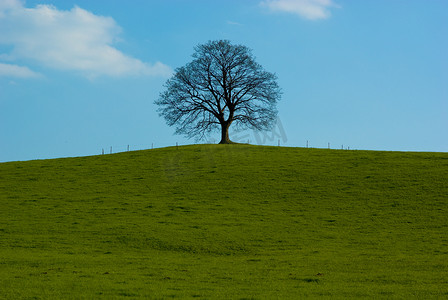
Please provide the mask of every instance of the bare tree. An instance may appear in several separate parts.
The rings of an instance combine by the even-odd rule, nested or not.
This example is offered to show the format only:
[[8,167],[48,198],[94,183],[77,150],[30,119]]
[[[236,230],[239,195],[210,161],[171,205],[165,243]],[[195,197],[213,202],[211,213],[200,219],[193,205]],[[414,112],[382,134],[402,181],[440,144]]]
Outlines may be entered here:
[[155,102],[159,107],[159,114],[164,117],[169,126],[176,126],[176,134],[182,134],[190,138],[194,136],[203,138],[205,134],[217,129],[221,128],[221,139],[220,144],[232,143],[229,137],[229,128],[231,124],[242,129],[249,128],[260,130],[267,130],[271,128],[277,116],[276,104],[280,99],[281,92],[276,80],[276,75],[265,71],[261,65],[257,63],[249,48],[241,45],[232,45],[228,40],[219,40],[196,46],[193,61],[182,67],[176,69],[174,75],[165,84],[166,89]]

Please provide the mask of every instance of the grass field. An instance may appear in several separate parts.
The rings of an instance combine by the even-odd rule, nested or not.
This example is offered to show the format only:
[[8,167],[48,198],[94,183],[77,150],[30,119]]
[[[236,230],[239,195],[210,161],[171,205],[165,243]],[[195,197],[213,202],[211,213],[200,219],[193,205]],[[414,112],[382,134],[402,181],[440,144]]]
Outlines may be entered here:
[[266,299],[327,298],[422,298],[448,298],[448,154],[332,150],[234,145],[194,145],[89,157],[5,163],[0,164],[0,299],[121,299],[144,298]]

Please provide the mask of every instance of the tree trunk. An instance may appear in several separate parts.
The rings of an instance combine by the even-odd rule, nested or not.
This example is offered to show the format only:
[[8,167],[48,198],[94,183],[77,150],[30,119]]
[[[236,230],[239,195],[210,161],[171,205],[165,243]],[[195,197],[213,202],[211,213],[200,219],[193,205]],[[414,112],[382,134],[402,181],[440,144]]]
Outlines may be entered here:
[[223,122],[225,123],[221,123],[221,140],[219,144],[229,144],[233,143],[229,138],[229,132],[230,122]]

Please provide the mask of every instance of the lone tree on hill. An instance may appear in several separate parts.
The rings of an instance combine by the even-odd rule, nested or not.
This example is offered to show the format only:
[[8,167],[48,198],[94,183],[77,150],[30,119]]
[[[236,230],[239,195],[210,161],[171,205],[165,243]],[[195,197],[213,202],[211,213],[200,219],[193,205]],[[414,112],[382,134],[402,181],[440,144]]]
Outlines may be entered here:
[[169,126],[176,125],[176,134],[182,134],[190,138],[196,136],[203,138],[205,134],[217,129],[221,128],[221,144],[233,143],[229,138],[229,126],[234,123],[240,129],[249,128],[260,130],[267,130],[271,128],[277,116],[276,104],[280,99],[281,92],[276,80],[277,78],[275,74],[265,71],[261,65],[257,63],[249,48],[241,45],[232,45],[228,40],[219,40],[196,46],[193,61],[182,67],[176,69],[174,75],[165,84],[166,89],[155,102],[159,107],[158,111],[160,115],[164,117]]

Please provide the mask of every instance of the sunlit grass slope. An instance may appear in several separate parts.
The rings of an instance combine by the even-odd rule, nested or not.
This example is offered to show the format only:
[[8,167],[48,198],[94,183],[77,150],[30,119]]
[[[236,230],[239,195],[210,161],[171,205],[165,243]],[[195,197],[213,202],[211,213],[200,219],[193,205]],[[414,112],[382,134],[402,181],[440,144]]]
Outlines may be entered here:
[[448,154],[327,150],[236,145],[195,145],[90,157],[7,163],[0,164],[0,299],[112,299],[127,298],[288,299],[321,297],[336,298],[448,298]]

